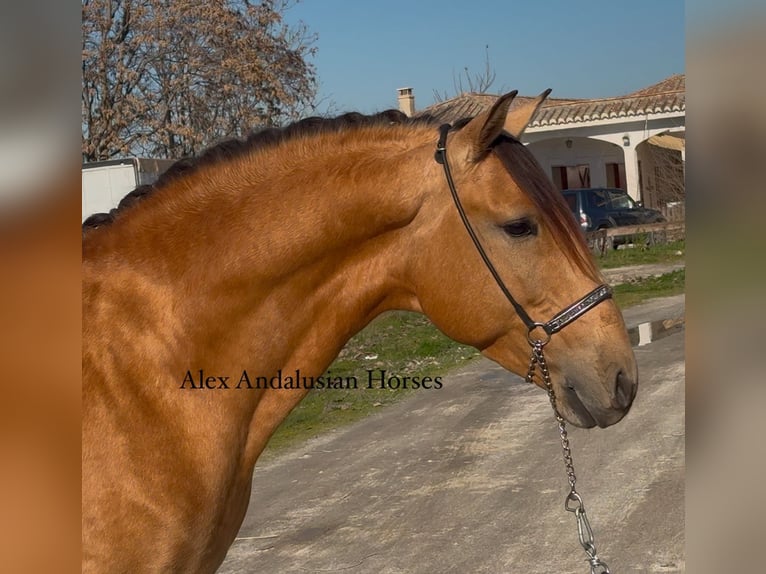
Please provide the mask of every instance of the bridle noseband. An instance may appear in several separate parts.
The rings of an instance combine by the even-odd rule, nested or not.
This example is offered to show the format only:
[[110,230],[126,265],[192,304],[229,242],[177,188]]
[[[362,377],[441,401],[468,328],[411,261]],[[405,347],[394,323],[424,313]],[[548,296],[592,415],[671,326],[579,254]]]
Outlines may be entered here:
[[[447,136],[452,126],[448,124],[444,124],[439,128],[440,134],[434,159],[443,166],[446,179],[454,202],[461,219],[479,254],[503,293],[528,329],[527,337],[530,345],[541,342],[544,346],[550,339],[551,335],[559,331],[597,305],[612,296],[612,289],[606,284],[600,285],[583,297],[561,311],[546,323],[537,322],[532,320],[521,304],[513,297],[486,253],[466,214],[457,192],[448,162],[446,146]],[[546,334],[546,339],[533,339],[532,332],[540,327]]]

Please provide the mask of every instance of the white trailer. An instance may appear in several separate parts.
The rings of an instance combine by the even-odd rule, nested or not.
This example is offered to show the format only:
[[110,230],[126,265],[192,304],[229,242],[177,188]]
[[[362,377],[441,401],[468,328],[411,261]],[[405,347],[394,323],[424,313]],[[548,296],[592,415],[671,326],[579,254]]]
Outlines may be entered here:
[[88,163],[82,166],[82,221],[94,213],[106,213],[117,206],[123,197],[140,185],[153,183],[173,162],[172,160],[141,158],[129,158]]

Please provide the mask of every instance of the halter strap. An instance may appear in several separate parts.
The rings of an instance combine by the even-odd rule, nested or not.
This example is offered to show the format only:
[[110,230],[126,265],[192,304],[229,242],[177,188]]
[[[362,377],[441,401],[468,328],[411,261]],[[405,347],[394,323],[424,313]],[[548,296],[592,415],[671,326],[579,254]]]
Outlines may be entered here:
[[543,344],[547,343],[551,335],[559,331],[597,305],[612,296],[612,289],[606,284],[600,285],[583,297],[557,314],[547,324],[533,321],[520,303],[515,300],[486,253],[466,214],[457,192],[447,158],[446,148],[447,136],[452,127],[450,124],[442,124],[439,129],[439,138],[435,154],[435,160],[443,166],[446,178],[450,192],[460,217],[479,254],[503,293],[527,328],[530,344],[534,343],[531,337],[532,331],[538,328],[542,328],[549,338]]

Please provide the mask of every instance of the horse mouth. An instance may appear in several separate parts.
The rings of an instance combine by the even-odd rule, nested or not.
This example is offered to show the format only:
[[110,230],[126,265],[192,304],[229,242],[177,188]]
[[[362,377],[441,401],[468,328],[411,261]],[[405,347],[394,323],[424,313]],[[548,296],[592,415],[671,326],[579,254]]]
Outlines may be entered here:
[[590,412],[580,398],[575,388],[568,384],[564,387],[565,392],[560,400],[564,408],[560,414],[570,423],[581,428],[591,428],[597,425],[597,421]]
[[629,402],[627,408],[604,408],[599,406],[591,405],[579,395],[575,387],[567,380],[560,398],[560,413],[570,424],[583,428],[591,428],[597,426],[601,428],[605,428],[619,422],[627,413],[629,409]]

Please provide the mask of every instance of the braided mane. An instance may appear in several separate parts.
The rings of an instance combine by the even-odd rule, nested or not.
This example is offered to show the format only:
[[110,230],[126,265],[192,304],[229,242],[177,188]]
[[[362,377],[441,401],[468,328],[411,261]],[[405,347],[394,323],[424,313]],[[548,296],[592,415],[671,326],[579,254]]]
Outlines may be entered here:
[[223,141],[209,148],[197,156],[178,160],[167,169],[154,183],[139,186],[124,197],[116,207],[107,213],[98,213],[90,216],[82,223],[83,231],[107,225],[128,208],[172,182],[201,168],[227,161],[248,153],[274,146],[296,138],[336,132],[363,127],[374,126],[429,123],[431,119],[424,117],[413,119],[396,110],[389,110],[371,115],[364,115],[354,112],[348,113],[332,118],[310,117],[281,128],[270,127],[254,131],[245,138],[241,139],[236,138]]

